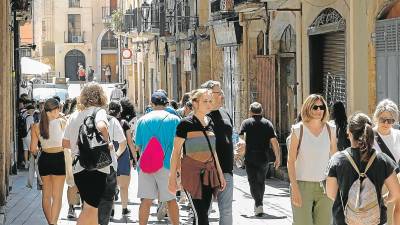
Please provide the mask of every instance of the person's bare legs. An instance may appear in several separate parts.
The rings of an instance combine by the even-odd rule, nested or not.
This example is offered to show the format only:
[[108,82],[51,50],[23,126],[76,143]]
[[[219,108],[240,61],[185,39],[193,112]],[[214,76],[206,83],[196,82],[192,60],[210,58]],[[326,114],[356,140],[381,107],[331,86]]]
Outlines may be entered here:
[[52,183],[51,176],[42,176],[43,187],[42,192],[42,208],[46,218],[48,224],[51,224],[52,218],[51,212],[52,196],[52,191],[53,193],[52,187]]
[[77,221],[77,225],[98,225],[98,209],[92,206],[85,202],[82,210]]
[[128,191],[130,180],[130,176],[121,175],[117,177],[118,184],[120,188],[121,201],[122,209],[128,208],[127,207],[128,201]]
[[51,214],[51,224],[57,224],[61,208],[62,202],[63,189],[65,180],[65,176],[49,176],[51,177],[52,185],[52,195]]
[[178,205],[175,199],[167,202],[168,206],[168,213],[170,220],[173,225],[179,225],[179,210]]
[[141,199],[141,203],[139,209],[139,225],[147,225],[150,211],[150,208],[153,200],[151,199]]

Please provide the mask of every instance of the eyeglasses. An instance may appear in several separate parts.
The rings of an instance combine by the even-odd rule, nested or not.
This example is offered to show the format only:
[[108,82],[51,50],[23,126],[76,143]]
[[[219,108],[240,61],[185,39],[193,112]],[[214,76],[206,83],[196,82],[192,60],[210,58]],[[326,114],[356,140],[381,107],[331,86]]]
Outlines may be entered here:
[[395,123],[395,119],[391,118],[379,118],[379,123],[385,124],[383,123],[394,124]]
[[318,110],[318,108],[322,111],[326,110],[326,106],[324,105],[315,105],[311,108],[314,110]]

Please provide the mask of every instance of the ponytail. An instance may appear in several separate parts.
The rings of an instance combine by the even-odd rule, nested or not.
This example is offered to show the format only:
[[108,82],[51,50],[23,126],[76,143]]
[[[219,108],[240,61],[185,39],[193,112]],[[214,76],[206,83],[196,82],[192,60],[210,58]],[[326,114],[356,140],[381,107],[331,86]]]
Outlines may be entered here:
[[41,113],[41,117],[39,125],[40,131],[40,135],[45,139],[49,139],[49,120],[47,114],[45,110],[42,110]]
[[361,161],[368,162],[373,152],[374,134],[372,128],[372,124],[370,118],[365,114],[357,112],[357,113],[353,114],[350,119],[349,122],[349,132],[352,134],[354,143],[357,143],[357,147],[359,148],[361,156]]

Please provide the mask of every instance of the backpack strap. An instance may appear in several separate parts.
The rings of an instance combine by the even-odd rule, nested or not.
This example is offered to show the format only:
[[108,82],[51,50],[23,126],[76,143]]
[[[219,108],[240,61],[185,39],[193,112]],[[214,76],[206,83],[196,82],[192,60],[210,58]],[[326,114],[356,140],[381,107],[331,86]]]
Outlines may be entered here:
[[385,143],[382,138],[376,130],[375,133],[374,131],[376,141],[380,148],[382,152],[389,156],[392,160],[396,161],[395,158]]
[[371,156],[363,173],[360,173],[360,172],[356,164],[351,156],[348,151],[343,151],[343,152],[351,164],[354,169],[360,177],[365,177],[368,170],[372,164],[376,157],[376,152],[374,152]]
[[[299,152],[302,140],[304,127],[303,128],[303,124],[304,123],[300,122],[300,131],[298,144],[297,148],[297,152],[296,159],[297,159]],[[293,128],[293,132],[294,134],[294,130]]]

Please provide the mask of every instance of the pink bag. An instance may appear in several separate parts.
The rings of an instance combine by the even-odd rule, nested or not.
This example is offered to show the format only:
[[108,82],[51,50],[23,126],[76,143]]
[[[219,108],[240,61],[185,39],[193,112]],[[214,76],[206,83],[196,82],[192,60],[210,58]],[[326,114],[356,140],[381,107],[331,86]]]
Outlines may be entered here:
[[159,170],[163,167],[164,156],[164,152],[161,144],[158,139],[154,136],[153,136],[148,143],[141,156],[140,157],[139,166],[141,170],[145,173],[149,173],[149,174],[157,172]]

